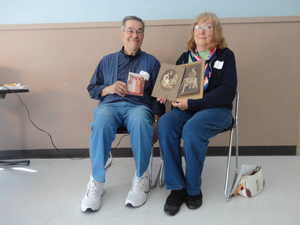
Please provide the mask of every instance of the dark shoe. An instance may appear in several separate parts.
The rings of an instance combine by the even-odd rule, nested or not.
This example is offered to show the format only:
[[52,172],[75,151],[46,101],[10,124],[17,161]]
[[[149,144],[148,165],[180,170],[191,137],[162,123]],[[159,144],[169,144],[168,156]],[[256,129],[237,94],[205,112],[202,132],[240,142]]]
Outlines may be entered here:
[[185,200],[185,202],[188,208],[193,210],[194,209],[199,209],[202,204],[202,193],[200,190],[200,194],[195,196],[192,196],[187,194]]
[[180,208],[180,207],[184,201],[186,196],[186,188],[179,190],[172,190],[170,194],[167,198],[166,202],[164,206],[164,212],[169,215],[173,216],[177,214],[179,212]]

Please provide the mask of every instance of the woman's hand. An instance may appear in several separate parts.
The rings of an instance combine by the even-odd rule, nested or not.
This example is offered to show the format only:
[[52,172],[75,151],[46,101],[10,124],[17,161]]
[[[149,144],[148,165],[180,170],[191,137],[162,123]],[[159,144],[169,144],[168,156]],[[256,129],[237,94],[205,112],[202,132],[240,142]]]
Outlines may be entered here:
[[188,100],[186,99],[181,99],[183,100],[177,99],[176,102],[172,102],[172,105],[175,107],[177,107],[181,110],[187,110],[188,108]]
[[158,100],[157,101],[162,104],[165,104],[167,100],[165,97],[160,97],[156,99]]

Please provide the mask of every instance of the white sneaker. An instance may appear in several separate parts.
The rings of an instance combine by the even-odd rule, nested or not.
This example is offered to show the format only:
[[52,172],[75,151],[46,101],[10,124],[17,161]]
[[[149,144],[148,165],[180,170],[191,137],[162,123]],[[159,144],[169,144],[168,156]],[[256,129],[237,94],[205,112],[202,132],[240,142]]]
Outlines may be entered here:
[[136,175],[136,172],[133,178],[131,189],[128,194],[125,203],[125,205],[131,207],[137,207],[141,206],[146,202],[147,198],[147,194],[150,190],[149,179],[147,172],[147,170],[139,179]]
[[96,211],[100,209],[102,203],[101,202],[101,196],[103,196],[104,192],[104,183],[102,183],[96,182],[92,176],[90,176],[90,180],[87,186],[87,190],[83,199],[81,203],[81,211],[85,212],[86,211]]

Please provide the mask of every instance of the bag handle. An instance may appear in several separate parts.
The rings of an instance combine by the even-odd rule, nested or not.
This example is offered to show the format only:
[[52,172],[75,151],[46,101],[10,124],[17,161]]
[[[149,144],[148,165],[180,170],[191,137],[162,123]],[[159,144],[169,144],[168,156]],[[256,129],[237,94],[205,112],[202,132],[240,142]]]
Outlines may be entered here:
[[239,185],[235,191],[234,190],[233,196],[236,196],[243,186],[244,185],[240,184]]

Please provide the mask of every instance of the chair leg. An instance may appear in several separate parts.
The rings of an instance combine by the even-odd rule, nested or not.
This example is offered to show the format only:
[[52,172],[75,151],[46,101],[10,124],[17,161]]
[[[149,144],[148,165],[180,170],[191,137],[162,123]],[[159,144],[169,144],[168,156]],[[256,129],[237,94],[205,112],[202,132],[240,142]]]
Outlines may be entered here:
[[159,184],[161,188],[164,184],[163,177],[163,166],[164,166],[161,154],[160,153],[161,158],[161,162],[158,174],[157,174],[154,184],[153,181],[153,157],[154,149],[152,146],[150,161],[149,174],[149,178],[150,186],[152,189],[156,187],[158,182],[158,178],[159,180]]
[[112,164],[113,160],[113,157],[111,152],[110,150],[109,157],[108,161],[105,166],[105,170],[109,168]]
[[237,130],[235,130],[236,134],[236,138],[235,142],[236,146],[236,165],[235,174],[230,191],[228,191],[229,180],[230,168],[231,160],[232,148],[233,130],[232,128],[230,131],[230,137],[229,150],[227,162],[226,176],[225,180],[224,193],[225,199],[229,201],[230,199],[231,201],[232,196],[231,192],[232,192],[233,185],[235,184],[237,178],[238,170],[238,157],[237,146],[238,148],[237,141]]
[[[238,158],[239,154],[238,149],[238,119],[239,99],[239,92],[236,92],[236,98],[235,111],[234,126],[231,128],[230,133],[229,153],[228,154],[227,166],[225,182],[224,191],[225,199],[227,200],[231,200],[233,189],[236,182],[237,177],[239,172],[238,165]],[[233,130],[235,130],[235,150],[236,164],[235,173],[230,192],[228,191],[228,187],[230,168],[231,156],[232,146]]]
[[238,120],[236,119],[235,134],[235,142],[236,158],[236,173],[237,175],[239,171],[238,166],[238,160],[239,152],[238,145],[239,147],[238,140]]
[[161,188],[164,184],[164,162],[161,154],[160,153],[161,161],[160,168],[159,172],[160,170],[159,175],[159,185]]

